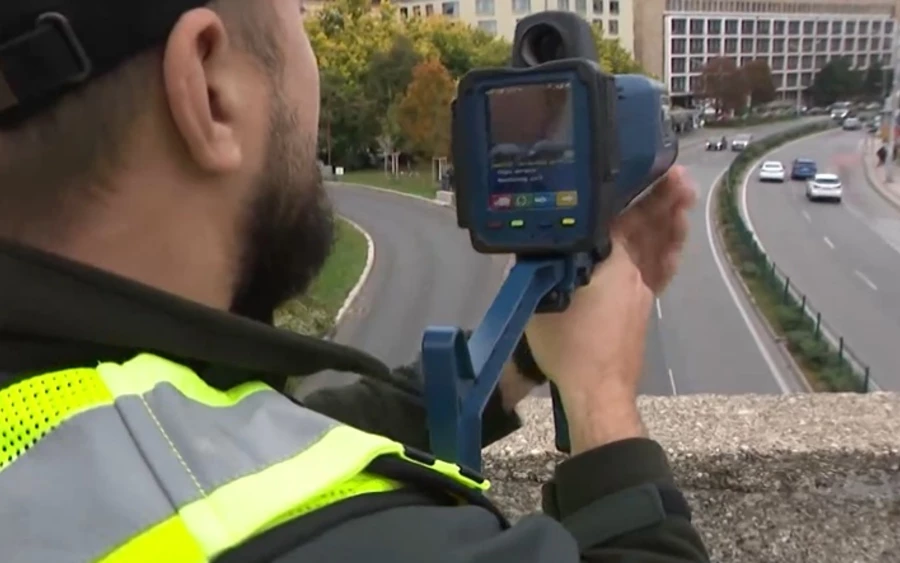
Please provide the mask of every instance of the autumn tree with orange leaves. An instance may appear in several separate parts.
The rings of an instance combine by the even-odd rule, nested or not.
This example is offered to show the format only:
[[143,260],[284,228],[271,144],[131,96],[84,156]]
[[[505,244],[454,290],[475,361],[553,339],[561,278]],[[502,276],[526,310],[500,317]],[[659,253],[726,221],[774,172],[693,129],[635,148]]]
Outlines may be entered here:
[[448,155],[451,135],[451,103],[455,94],[455,84],[449,72],[437,58],[430,58],[418,64],[413,70],[411,81],[397,108],[397,120],[410,151],[429,157],[439,157]]

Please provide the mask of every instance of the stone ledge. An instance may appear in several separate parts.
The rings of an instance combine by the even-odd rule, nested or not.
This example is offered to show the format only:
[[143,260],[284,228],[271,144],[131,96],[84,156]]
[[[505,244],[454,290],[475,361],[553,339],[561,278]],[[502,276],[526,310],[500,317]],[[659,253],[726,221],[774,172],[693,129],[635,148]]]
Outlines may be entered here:
[[[693,506],[696,524],[703,534],[715,562],[744,563],[808,562],[823,563],[900,562],[900,395],[885,393],[862,394],[812,394],[777,396],[724,396],[642,397],[640,405],[650,432],[667,450],[678,481]],[[527,427],[485,451],[485,473],[493,482],[492,496],[513,518],[540,509],[540,484],[549,478],[555,464],[563,457],[553,449],[552,415],[548,399],[527,400],[520,410]]]

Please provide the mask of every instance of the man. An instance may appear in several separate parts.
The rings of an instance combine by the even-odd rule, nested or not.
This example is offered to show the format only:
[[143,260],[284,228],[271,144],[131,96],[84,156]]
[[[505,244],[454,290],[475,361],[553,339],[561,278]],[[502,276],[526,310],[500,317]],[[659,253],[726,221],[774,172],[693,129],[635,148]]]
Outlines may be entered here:
[[[296,0],[132,0],[6,0],[0,4],[0,415],[0,536],[4,563],[151,561],[421,562],[705,561],[707,557],[660,447],[648,439],[635,404],[651,291],[661,291],[675,271],[692,194],[679,170],[617,224],[615,250],[566,313],[536,318],[527,329],[531,350],[523,343],[486,412],[485,444],[517,428],[513,407],[542,379],[541,369],[559,386],[570,421],[574,456],[545,488],[544,512],[511,527],[483,495],[483,478],[429,457],[419,376],[412,367],[390,373],[380,362],[358,351],[271,328],[275,305],[305,288],[329,253],[331,214],[316,171],[315,144],[318,116],[318,75]],[[369,377],[349,388],[318,392],[300,405],[279,394],[287,377],[325,369],[356,371]]]

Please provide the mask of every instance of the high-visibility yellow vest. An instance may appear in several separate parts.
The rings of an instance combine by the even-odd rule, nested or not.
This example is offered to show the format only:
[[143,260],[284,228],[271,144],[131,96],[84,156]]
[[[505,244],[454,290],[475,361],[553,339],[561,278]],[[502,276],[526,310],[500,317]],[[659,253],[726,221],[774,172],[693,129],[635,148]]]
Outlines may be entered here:
[[123,364],[104,363],[93,369],[75,369],[35,376],[0,391],[0,558],[5,563],[56,563],[82,561],[113,563],[152,562],[203,563],[263,532],[296,517],[353,496],[395,490],[401,484],[364,471],[375,458],[390,454],[437,472],[470,489],[486,490],[489,484],[464,476],[460,467],[439,461],[429,466],[407,456],[403,445],[380,436],[366,433],[299,406],[262,383],[250,382],[225,392],[209,387],[190,369],[154,355],[143,354]]

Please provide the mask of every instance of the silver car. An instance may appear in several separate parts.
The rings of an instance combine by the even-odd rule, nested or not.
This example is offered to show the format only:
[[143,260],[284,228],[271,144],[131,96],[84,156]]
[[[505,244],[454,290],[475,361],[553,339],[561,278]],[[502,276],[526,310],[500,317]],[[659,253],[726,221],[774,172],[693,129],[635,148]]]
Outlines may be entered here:
[[740,135],[734,138],[731,143],[731,147],[732,151],[740,151],[744,150],[748,147],[752,140],[752,136],[747,134],[743,135]]

